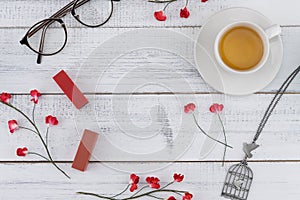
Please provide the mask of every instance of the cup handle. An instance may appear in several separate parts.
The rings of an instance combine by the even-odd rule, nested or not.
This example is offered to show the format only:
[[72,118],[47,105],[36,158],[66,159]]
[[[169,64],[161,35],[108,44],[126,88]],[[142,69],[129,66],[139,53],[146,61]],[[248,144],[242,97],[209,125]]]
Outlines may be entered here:
[[281,27],[279,25],[275,24],[276,25],[272,25],[266,29],[265,28],[265,32],[269,39],[273,39],[272,38],[281,34]]

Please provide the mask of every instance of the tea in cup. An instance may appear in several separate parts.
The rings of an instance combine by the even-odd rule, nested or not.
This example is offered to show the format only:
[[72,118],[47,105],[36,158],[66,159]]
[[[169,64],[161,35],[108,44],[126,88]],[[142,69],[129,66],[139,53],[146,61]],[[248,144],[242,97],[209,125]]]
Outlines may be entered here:
[[221,66],[227,71],[240,74],[246,74],[255,72],[262,68],[268,59],[270,50],[270,40],[281,33],[281,29],[279,25],[274,25],[264,30],[259,26],[251,22],[236,22],[228,25],[220,31],[216,38],[215,43],[214,50],[216,59]]

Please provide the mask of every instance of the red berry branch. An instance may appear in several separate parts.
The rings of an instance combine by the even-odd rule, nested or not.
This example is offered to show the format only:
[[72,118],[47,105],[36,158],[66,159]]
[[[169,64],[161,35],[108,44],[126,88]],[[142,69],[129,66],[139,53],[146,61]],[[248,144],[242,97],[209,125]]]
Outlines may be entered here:
[[204,130],[200,125],[198,122],[194,113],[196,107],[194,103],[190,103],[184,106],[184,112],[186,113],[190,113],[193,115],[194,121],[199,130],[206,136],[211,139],[219,143],[220,144],[224,145],[223,161],[222,165],[224,165],[227,148],[232,148],[231,146],[227,144],[227,138],[225,128],[222,120],[220,114],[223,110],[224,106],[221,104],[219,104],[215,103],[211,105],[209,109],[211,113],[212,113],[216,114],[221,125],[224,138],[224,142],[222,142],[212,137],[204,131]]
[[33,155],[38,156],[50,162],[62,173],[67,177],[70,178],[53,160],[48,147],[48,135],[50,126],[54,126],[58,125],[58,121],[56,117],[49,115],[45,117],[45,123],[47,127],[46,130],[45,136],[43,137],[40,131],[35,122],[35,110],[36,106],[38,103],[39,97],[41,97],[41,95],[38,90],[31,90],[30,94],[32,98],[31,100],[33,103],[32,118],[31,118],[19,109],[13,105],[12,105],[10,101],[12,97],[10,94],[6,93],[3,92],[0,97],[0,103],[13,109],[20,114],[28,121],[31,126],[31,128],[19,125],[17,121],[15,120],[9,120],[8,123],[9,130],[12,135],[15,131],[16,131],[21,129],[29,131],[35,134],[41,141],[47,155],[43,155],[39,153],[35,152],[29,151],[27,147],[19,148],[16,151],[17,156],[24,157],[27,155]]
[[[156,20],[161,21],[166,21],[167,17],[164,12],[170,4],[178,0],[148,0],[148,2],[155,3],[166,4],[163,9],[159,10],[154,12],[154,16]],[[178,15],[182,18],[188,18],[190,15],[190,11],[189,13],[188,6],[189,0],[185,0],[185,5],[184,7],[180,9],[180,14]],[[200,1],[204,3],[208,1],[209,0],[202,0]]]
[[[191,200],[193,196],[192,194],[187,191],[171,189],[168,187],[177,182],[182,182],[184,178],[184,175],[175,173],[173,176],[173,181],[170,182],[162,187],[161,187],[160,183],[160,179],[157,177],[146,177],[145,182],[146,180],[146,185],[145,185],[138,190],[138,186],[140,179],[140,177],[134,174],[130,174],[130,181],[123,191],[113,196],[106,196],[98,194],[86,192],[77,192],[78,194],[97,197],[101,199],[116,200],[127,200],[138,199],[144,197],[149,197],[162,200],[166,199],[169,200],[176,200],[176,196],[178,200],[179,200],[178,197],[183,200]],[[128,197],[122,198],[120,198],[121,195],[128,191],[129,190],[133,194]],[[166,194],[170,194],[171,195],[166,197],[168,198],[162,197],[161,197],[160,193]],[[137,191],[134,193],[132,192]]]

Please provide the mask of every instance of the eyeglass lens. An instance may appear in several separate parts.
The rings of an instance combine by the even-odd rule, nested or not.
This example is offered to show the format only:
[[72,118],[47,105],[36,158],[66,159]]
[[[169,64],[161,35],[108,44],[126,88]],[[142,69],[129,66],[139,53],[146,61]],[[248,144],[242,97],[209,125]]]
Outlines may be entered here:
[[33,34],[28,34],[27,37],[28,44],[35,52],[40,53],[43,55],[51,55],[56,53],[60,51],[64,46],[66,42],[66,36],[64,28],[61,23],[55,20],[51,19],[47,19],[40,22],[35,25],[30,29],[29,33],[33,30],[34,30],[42,23],[47,23],[42,28]]
[[77,0],[75,3],[73,8],[74,8],[72,13],[77,20],[81,23],[86,26],[95,27],[100,26],[107,22],[111,16],[113,7],[113,2],[110,0]]

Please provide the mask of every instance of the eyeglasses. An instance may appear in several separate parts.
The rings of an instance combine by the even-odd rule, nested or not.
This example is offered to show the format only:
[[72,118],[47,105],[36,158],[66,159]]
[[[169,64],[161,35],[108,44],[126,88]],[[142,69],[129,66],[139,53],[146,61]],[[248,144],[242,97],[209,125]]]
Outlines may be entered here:
[[110,19],[113,13],[113,2],[121,0],[74,0],[62,8],[57,12],[47,19],[42,20],[32,26],[25,35],[20,42],[23,45],[25,45],[34,52],[38,54],[37,63],[40,64],[43,56],[51,56],[61,52],[66,45],[67,41],[67,29],[65,24],[61,18],[66,16],[70,11],[72,15],[78,22],[87,27],[94,28],[99,27],[107,23]]

